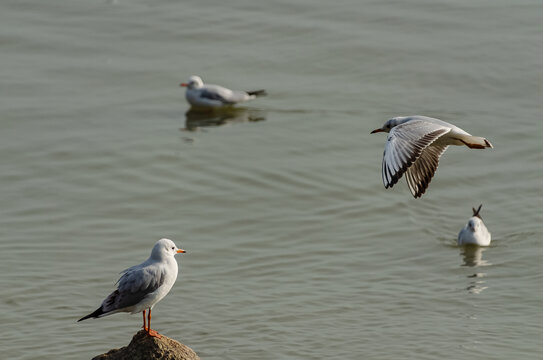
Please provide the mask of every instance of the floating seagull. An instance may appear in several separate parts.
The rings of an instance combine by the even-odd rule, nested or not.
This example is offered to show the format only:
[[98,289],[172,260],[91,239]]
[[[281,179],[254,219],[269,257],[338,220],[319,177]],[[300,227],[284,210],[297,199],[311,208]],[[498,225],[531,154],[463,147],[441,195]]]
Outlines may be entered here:
[[382,177],[385,188],[393,187],[405,172],[409,189],[415,198],[421,197],[425,192],[438,166],[439,158],[449,145],[465,145],[473,149],[482,149],[493,146],[485,138],[473,136],[458,127],[438,119],[416,115],[417,116],[396,117],[389,120],[381,127],[370,133],[385,132],[389,133],[385,147],[382,165]]
[[469,220],[467,224],[462,228],[458,235],[458,245],[467,245],[469,244],[483,246],[488,246],[491,241],[491,235],[479,214],[482,207],[482,203],[478,208],[479,209],[472,208],[473,212],[473,216]]
[[181,83],[180,86],[187,87],[185,95],[188,102],[194,107],[207,108],[215,108],[228,106],[232,106],[238,103],[254,99],[257,97],[266,95],[266,90],[248,91],[238,91],[229,89],[218,85],[208,84],[204,84],[202,80],[199,76],[191,76],[188,83]]
[[[166,239],[161,239],[154,246],[150,256],[145,262],[121,271],[122,276],[117,282],[117,289],[108,296],[97,310],[77,321],[81,321],[90,318],[97,318],[113,314],[119,312],[130,312],[131,314],[143,312],[143,328],[147,331],[150,336],[161,337],[156,331],[151,329],[151,310],[155,304],[163,298],[169,292],[176,280],[178,272],[178,266],[174,256],[178,253],[185,253],[185,250],[179,249],[172,240]],[[147,327],[146,324],[146,309],[149,309],[147,320]]]

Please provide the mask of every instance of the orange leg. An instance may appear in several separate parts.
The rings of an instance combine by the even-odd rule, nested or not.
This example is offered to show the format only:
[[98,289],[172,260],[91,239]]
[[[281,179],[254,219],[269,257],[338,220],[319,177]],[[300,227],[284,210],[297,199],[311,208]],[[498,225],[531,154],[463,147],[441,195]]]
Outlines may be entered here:
[[143,310],[143,329],[147,331],[148,330],[146,326],[146,310]]
[[156,331],[151,329],[151,325],[150,327],[151,321],[151,308],[149,308],[148,319],[148,327],[147,331],[150,336],[154,337],[161,338],[161,335]]

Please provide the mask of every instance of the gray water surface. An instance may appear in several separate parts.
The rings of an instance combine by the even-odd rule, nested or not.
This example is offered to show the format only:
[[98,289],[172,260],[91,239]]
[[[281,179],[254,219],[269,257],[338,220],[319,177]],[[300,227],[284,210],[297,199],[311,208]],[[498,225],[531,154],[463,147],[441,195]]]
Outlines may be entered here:
[[[0,6],[0,321],[1,357],[16,359],[85,359],[128,343],[141,324],[141,316],[124,314],[76,323],[79,318],[94,310],[113,288],[119,271],[146,259],[156,239],[169,237],[189,253],[178,257],[181,272],[170,294],[153,309],[153,328],[192,347],[204,359],[540,359],[542,332],[543,166],[541,113],[543,74],[543,4],[538,1],[313,1],[219,2],[155,0],[73,1],[1,1]],[[445,152],[439,169],[423,199],[413,200],[403,179],[391,190],[384,189],[380,176],[385,136],[368,134],[390,117],[416,114],[438,117],[491,141],[496,149],[482,151],[456,147]],[[235,111],[205,116],[190,114],[179,83],[196,73],[206,81],[242,90],[267,89],[269,95]],[[461,249],[455,246],[456,234],[481,202],[483,217],[494,238],[488,249]]]

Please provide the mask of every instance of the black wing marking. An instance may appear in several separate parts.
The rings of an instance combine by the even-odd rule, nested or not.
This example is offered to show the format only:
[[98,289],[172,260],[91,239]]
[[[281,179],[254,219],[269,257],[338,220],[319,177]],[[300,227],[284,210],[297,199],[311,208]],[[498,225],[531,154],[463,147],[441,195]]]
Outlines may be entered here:
[[393,187],[413,163],[420,157],[424,150],[438,138],[451,130],[444,128],[438,128],[438,129],[425,134],[420,137],[416,134],[412,134],[409,132],[403,132],[391,131],[388,137],[383,158],[382,169],[382,177],[385,188]]
[[440,157],[447,148],[449,146],[440,146],[432,145],[425,148],[420,156],[406,172],[406,178],[409,189],[415,198],[421,197],[425,192],[437,169]]

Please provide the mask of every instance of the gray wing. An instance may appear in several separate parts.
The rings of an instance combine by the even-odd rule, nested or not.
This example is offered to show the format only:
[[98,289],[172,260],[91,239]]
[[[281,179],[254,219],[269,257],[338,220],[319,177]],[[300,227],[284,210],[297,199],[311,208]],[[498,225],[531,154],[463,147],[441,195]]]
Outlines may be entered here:
[[409,168],[421,155],[426,148],[441,136],[449,132],[451,128],[442,125],[419,120],[413,120],[394,127],[389,133],[385,147],[382,166],[382,177],[385,188],[389,188],[396,184],[401,177]]
[[232,105],[241,102],[249,100],[257,96],[256,95],[252,96],[245,91],[233,90],[226,88],[222,86],[211,84],[206,84],[205,87],[200,89],[200,97],[210,100],[215,101],[219,101],[225,105]]
[[430,145],[424,150],[421,155],[407,171],[406,174],[406,178],[409,189],[415,198],[421,197],[425,192],[434,174],[437,169],[440,157],[447,148],[447,145],[442,146]]
[[234,104],[235,102],[228,100],[224,97],[219,94],[219,93],[205,89],[204,89],[200,92],[200,96],[203,98],[216,101],[219,101],[226,105],[230,104]]
[[144,299],[148,294],[153,292],[159,288],[164,282],[165,278],[164,268],[160,266],[149,266],[141,267],[135,266],[124,271],[122,276],[118,281],[118,288],[105,299],[102,304],[103,312],[105,313],[136,305]]

